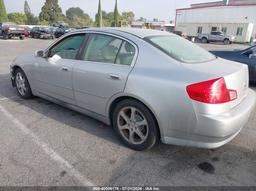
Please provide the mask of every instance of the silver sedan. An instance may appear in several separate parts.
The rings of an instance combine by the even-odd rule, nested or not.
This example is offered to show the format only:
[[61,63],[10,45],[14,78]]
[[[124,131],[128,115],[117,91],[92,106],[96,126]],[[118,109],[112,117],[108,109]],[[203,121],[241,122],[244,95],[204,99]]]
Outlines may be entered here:
[[38,96],[90,116],[112,126],[123,142],[129,147],[136,150],[151,149],[159,139],[164,143],[169,144],[207,148],[217,148],[232,140],[241,130],[246,123],[255,104],[255,94],[248,86],[248,66],[218,58],[194,44],[182,38],[170,33],[151,30],[107,28],[101,29],[88,29],[70,33],[55,42],[47,49],[38,51],[34,54],[26,55],[16,58],[11,66],[11,77],[13,85],[22,98],[27,99],[33,96]]

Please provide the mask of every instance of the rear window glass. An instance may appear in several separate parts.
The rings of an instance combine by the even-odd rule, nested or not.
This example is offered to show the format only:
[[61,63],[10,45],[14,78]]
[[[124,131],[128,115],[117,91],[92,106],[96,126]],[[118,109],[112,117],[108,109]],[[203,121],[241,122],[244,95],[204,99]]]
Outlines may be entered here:
[[169,35],[171,36],[157,36],[149,37],[145,38],[145,40],[168,55],[176,60],[177,60],[184,63],[200,63],[210,61],[216,59],[216,56],[215,56],[202,48],[183,38],[177,36],[173,36]]

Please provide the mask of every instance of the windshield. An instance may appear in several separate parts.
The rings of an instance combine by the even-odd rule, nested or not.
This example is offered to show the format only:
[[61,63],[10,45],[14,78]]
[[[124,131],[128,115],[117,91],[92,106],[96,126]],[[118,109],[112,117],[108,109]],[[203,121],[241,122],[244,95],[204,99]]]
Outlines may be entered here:
[[145,40],[157,48],[164,52],[171,57],[181,62],[188,63],[200,63],[210,61],[216,59],[216,57],[212,54],[200,47],[194,44],[183,38],[177,36],[173,36],[169,35],[171,36],[157,36],[149,37],[145,38]]

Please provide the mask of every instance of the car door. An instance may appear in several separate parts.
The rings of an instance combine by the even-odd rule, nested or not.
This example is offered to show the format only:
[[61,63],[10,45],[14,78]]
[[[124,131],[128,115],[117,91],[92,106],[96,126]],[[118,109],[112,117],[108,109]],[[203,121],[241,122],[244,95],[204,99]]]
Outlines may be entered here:
[[73,67],[77,60],[77,56],[80,49],[83,43],[85,38],[85,34],[77,34],[75,35],[71,35],[60,41],[52,47],[47,51],[47,57],[38,59],[35,65],[35,71],[33,72],[36,85],[38,91],[43,94],[53,97],[57,99],[68,103],[75,104],[73,89],[73,83],[72,79],[73,75]]
[[220,41],[219,42],[224,40],[224,34],[221,32],[217,32],[216,35],[216,41]]
[[81,56],[81,60],[74,66],[74,88],[75,98],[79,106],[96,113],[104,116],[107,102],[112,96],[123,91],[129,74],[135,61],[136,53],[137,55],[136,46],[131,42],[129,42],[119,37],[114,36],[106,34],[95,33],[88,36],[87,43]]
[[210,39],[212,41],[216,41],[217,39],[216,32],[211,32],[209,40]]

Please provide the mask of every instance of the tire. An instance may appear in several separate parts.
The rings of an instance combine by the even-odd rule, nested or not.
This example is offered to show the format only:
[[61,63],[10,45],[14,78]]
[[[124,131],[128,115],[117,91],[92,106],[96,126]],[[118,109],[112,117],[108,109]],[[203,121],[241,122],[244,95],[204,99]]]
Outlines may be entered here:
[[112,117],[112,124],[115,131],[124,144],[130,148],[139,151],[148,150],[154,146],[159,138],[158,127],[156,123],[153,115],[149,109],[143,104],[135,100],[131,99],[127,99],[118,103],[114,110]]
[[224,41],[223,41],[225,45],[226,45],[230,44],[230,40],[228,39],[224,39]]
[[8,40],[9,36],[7,35],[9,34],[3,33],[3,38],[4,40]]
[[30,85],[26,76],[24,72],[19,67],[15,72],[15,76],[14,80],[15,86],[19,96],[24,99],[29,99],[33,97]]
[[208,43],[208,42],[207,38],[202,38],[202,43]]
[[24,35],[23,35],[19,36],[20,41],[21,40],[25,40],[23,39],[25,38]]

